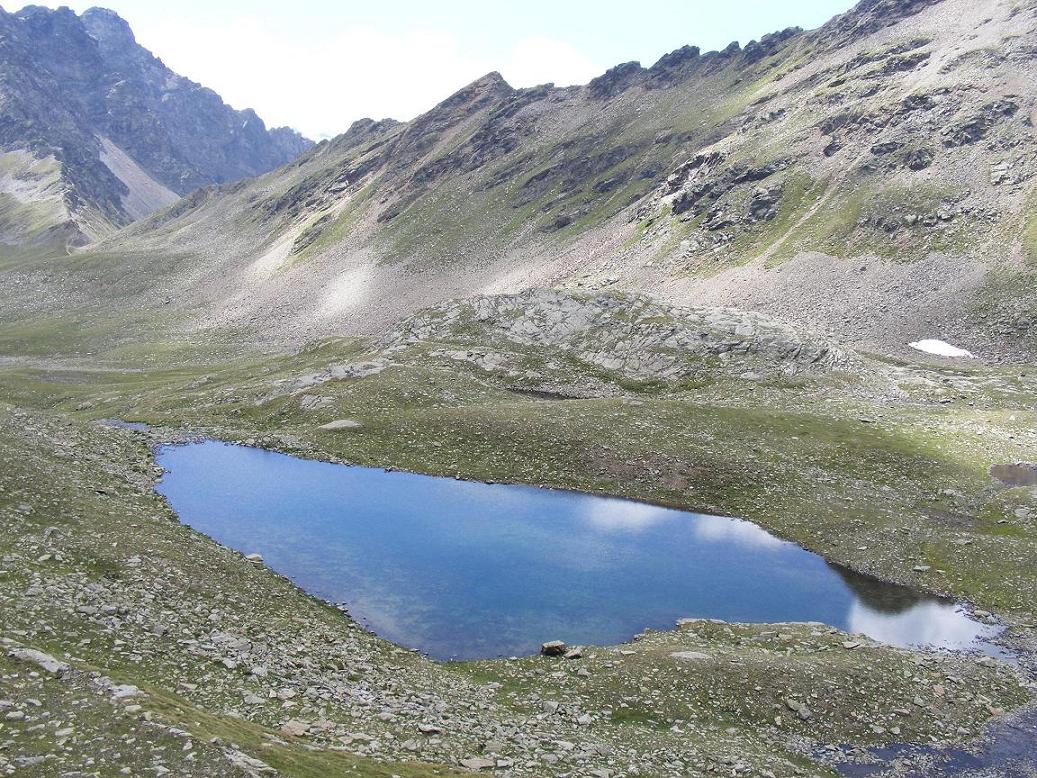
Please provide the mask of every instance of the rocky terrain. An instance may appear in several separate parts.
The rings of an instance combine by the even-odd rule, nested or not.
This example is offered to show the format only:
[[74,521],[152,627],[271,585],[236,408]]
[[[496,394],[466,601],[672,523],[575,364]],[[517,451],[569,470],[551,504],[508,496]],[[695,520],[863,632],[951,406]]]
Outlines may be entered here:
[[66,7],[53,11],[35,5],[12,13],[0,9],[0,245],[87,243],[169,204],[198,187],[238,180],[278,167],[304,151],[312,144],[288,128],[269,130],[252,110],[234,111],[213,92],[174,73],[136,42],[128,24],[113,12],[95,7],[78,16]]
[[[33,308],[51,314],[78,298],[87,305],[104,290],[147,314],[170,313],[187,331],[230,332],[276,347],[337,333],[377,334],[408,314],[447,299],[548,287],[646,292],[670,304],[731,307],[759,312],[840,344],[905,356],[908,342],[936,336],[990,361],[1025,360],[1033,357],[1033,185],[1037,162],[1032,117],[1036,95],[1030,73],[1037,44],[1037,11],[1032,2],[868,0],[816,31],[789,30],[719,52],[679,49],[650,67],[622,64],[583,87],[514,89],[497,74],[486,75],[412,122],[364,121],[309,151],[292,164],[248,182],[200,191],[72,259],[22,264],[19,276],[0,275],[0,289],[34,289]],[[152,281],[145,289],[122,279],[131,269]],[[45,176],[34,187],[47,192]]]
[[[452,341],[471,346],[475,350],[439,352],[458,360],[497,370],[507,363],[499,358],[519,351],[529,360],[562,354],[591,369],[598,368],[632,380],[678,382],[725,373],[751,378],[778,371],[787,376],[810,370],[851,369],[857,361],[850,354],[761,316],[727,309],[686,310],[653,302],[649,298],[603,294],[578,296],[561,292],[538,290],[511,296],[481,297],[437,306],[408,319],[388,337],[386,344],[390,351],[419,343]],[[546,369],[562,370],[563,366],[556,361],[515,375],[543,379]]]
[[[333,341],[283,357],[231,359],[160,369],[72,360],[13,360],[0,369],[4,419],[0,497],[3,640],[1,763],[10,771],[190,774],[447,775],[453,770],[513,775],[825,775],[869,760],[872,746],[911,741],[933,749],[903,760],[911,775],[952,744],[985,752],[984,725],[1025,726],[1033,669],[1037,494],[1016,462],[1034,459],[1033,382],[1013,372],[894,365],[849,354],[828,365],[810,358],[791,372],[799,347],[769,350],[763,333],[792,334],[758,319],[752,335],[730,319],[664,308],[644,300],[540,293],[446,305],[417,315],[380,341]],[[748,517],[850,566],[932,591],[967,597],[977,617],[1008,626],[1002,641],[1022,662],[894,649],[820,625],[744,625],[689,621],[615,647],[583,647],[562,657],[439,665],[367,633],[336,608],[310,598],[257,561],[227,550],[180,524],[151,488],[157,473],[149,446],[206,435],[323,459],[405,468],[444,475],[575,488]],[[698,342],[680,348],[697,379],[658,380],[624,361],[624,335],[609,323],[629,306],[633,322],[671,317],[663,331],[697,331],[755,371],[720,363],[707,372]],[[145,420],[157,426],[141,433],[97,422],[112,417]],[[482,343],[503,358],[497,364],[458,358]],[[546,338],[530,361],[526,321],[537,321]],[[584,396],[524,389],[581,386]],[[995,757],[991,775],[1008,775],[1005,757]]]

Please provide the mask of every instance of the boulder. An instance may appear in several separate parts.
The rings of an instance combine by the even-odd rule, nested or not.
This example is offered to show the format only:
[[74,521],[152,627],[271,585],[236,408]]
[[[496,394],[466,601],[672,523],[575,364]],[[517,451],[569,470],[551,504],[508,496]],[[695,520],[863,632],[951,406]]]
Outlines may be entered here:
[[464,767],[471,770],[481,770],[494,768],[496,765],[495,761],[487,758],[479,757],[472,757],[470,758],[462,759],[460,763]]
[[708,661],[713,658],[708,654],[692,651],[679,651],[670,653],[670,657],[681,662],[699,662]]
[[54,657],[34,649],[17,647],[9,649],[7,656],[19,661],[28,662],[37,665],[46,672],[51,674],[60,676],[66,673],[70,670],[70,666],[66,663],[56,659]]
[[564,656],[567,650],[567,645],[562,641],[556,640],[543,643],[540,650],[541,655],[554,657],[557,656]]
[[320,426],[319,429],[327,431],[336,431],[359,428],[363,426],[360,422],[350,419],[339,419]]
[[298,737],[306,735],[309,731],[311,727],[310,723],[296,719],[291,719],[281,726],[280,730],[282,734],[294,737]]

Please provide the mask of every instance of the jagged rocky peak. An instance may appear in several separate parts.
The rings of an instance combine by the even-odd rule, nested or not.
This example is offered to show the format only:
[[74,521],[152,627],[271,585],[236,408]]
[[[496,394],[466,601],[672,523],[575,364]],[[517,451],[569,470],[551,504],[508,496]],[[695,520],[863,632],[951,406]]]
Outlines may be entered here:
[[774,53],[785,43],[803,32],[801,27],[790,27],[783,30],[762,36],[759,41],[752,41],[743,48],[742,52],[746,61],[750,63],[760,60]]
[[654,65],[646,69],[638,62],[632,61],[615,66],[589,82],[587,92],[592,99],[608,100],[638,85],[651,89],[668,86],[687,78],[734,63],[751,65],[775,53],[791,39],[803,33],[801,27],[792,27],[762,36],[759,41],[752,41],[743,48],[736,40],[721,50],[702,53],[699,47],[687,45],[662,56]]
[[587,87],[589,94],[596,99],[608,99],[642,81],[647,72],[639,62],[632,61],[617,65],[590,81]]
[[84,12],[80,17],[85,28],[92,37],[105,44],[116,44],[129,45],[136,44],[136,39],[129,23],[113,10],[97,7],[92,7]]
[[456,92],[438,105],[437,108],[450,110],[463,105],[482,105],[490,101],[511,95],[515,90],[510,86],[499,72],[493,71],[479,78]]
[[701,49],[697,46],[686,45],[682,47],[662,56],[651,68],[652,71],[656,72],[673,70],[687,63],[697,60],[701,55]]
[[24,6],[21,10],[8,14],[22,21],[36,23],[55,23],[64,20],[73,19],[77,18],[75,13],[70,8],[63,6],[57,9],[53,9],[43,6],[31,4]]
[[[94,7],[79,15],[66,7],[53,10],[40,6],[28,6],[13,14],[0,10],[0,103],[4,110],[0,128],[0,155],[28,153],[56,171],[61,184],[48,188],[45,204],[34,200],[30,208],[7,209],[0,214],[0,243],[37,242],[41,235],[73,235],[73,243],[91,240],[165,205],[199,187],[254,176],[284,164],[313,144],[288,127],[269,131],[254,110],[235,111],[214,92],[175,73],[136,40],[130,25],[114,11]],[[16,181],[7,188],[20,191]]]
[[282,126],[268,129],[268,134],[274,143],[280,150],[282,155],[287,159],[293,159],[314,144],[295,129],[287,126]]
[[406,125],[399,144],[395,150],[395,166],[401,167],[420,159],[435,146],[444,134],[472,115],[499,104],[517,93],[499,73],[494,71],[483,76],[467,85]]

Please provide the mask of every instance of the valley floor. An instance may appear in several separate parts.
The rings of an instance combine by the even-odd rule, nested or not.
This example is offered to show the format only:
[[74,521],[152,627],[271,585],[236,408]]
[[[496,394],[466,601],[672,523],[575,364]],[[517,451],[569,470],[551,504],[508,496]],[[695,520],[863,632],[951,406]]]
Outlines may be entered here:
[[[109,359],[13,359],[0,365],[0,624],[0,638],[12,654],[0,660],[0,771],[12,774],[124,774],[447,775],[471,769],[518,775],[830,775],[836,762],[865,758],[864,748],[894,742],[965,745],[1032,698],[1037,632],[1037,491],[1014,462],[1037,460],[1037,382],[1023,370],[909,365],[869,359],[863,372],[732,376],[724,370],[683,385],[638,381],[561,359],[547,381],[461,360],[441,342],[389,348],[351,340],[317,344],[294,355],[157,366]],[[366,633],[340,611],[307,596],[281,577],[181,525],[152,488],[158,474],[151,446],[203,434],[311,457],[485,480],[523,482],[605,493],[748,519],[852,568],[970,601],[979,617],[1006,624],[1005,643],[1023,659],[1018,669],[994,660],[892,649],[818,625],[745,625],[696,622],[671,632],[649,632],[620,647],[585,647],[579,660],[523,659],[440,665]],[[19,649],[41,650],[67,666],[52,676]],[[106,427],[103,418],[148,422],[145,432]],[[345,417],[359,423],[334,431],[320,427]],[[672,657],[679,650],[706,656],[692,663]],[[573,397],[577,384],[595,391]]]

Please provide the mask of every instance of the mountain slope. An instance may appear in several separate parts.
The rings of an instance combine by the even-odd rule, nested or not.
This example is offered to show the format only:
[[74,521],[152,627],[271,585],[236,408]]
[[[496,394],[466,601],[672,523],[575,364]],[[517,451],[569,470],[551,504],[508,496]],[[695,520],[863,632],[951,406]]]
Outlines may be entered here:
[[[347,133],[312,149],[290,165],[253,180],[199,192],[91,249],[102,262],[78,261],[67,283],[85,306],[127,266],[150,281],[125,287],[136,305],[176,315],[187,331],[227,327],[254,339],[295,343],[332,333],[375,333],[402,316],[448,298],[542,287],[645,291],[676,305],[726,305],[752,309],[855,346],[897,353],[922,336],[950,339],[989,359],[1015,359],[1033,352],[1037,223],[1033,219],[1037,153],[1032,122],[1037,86],[1030,75],[1037,53],[1037,3],[1011,0],[868,0],[816,31],[789,30],[709,54],[686,46],[649,67],[621,64],[584,87],[513,89],[496,73],[483,77],[411,123],[359,121]],[[25,283],[52,283],[24,267]]]
[[[312,145],[290,129],[268,130],[252,110],[234,111],[211,91],[177,75],[137,43],[127,23],[111,11],[93,8],[78,16],[66,7],[55,11],[31,5],[16,13],[0,13],[0,242],[15,245],[56,238],[80,243],[97,237],[168,204],[197,187],[249,177],[281,165]],[[58,183],[32,170],[58,171]]]

